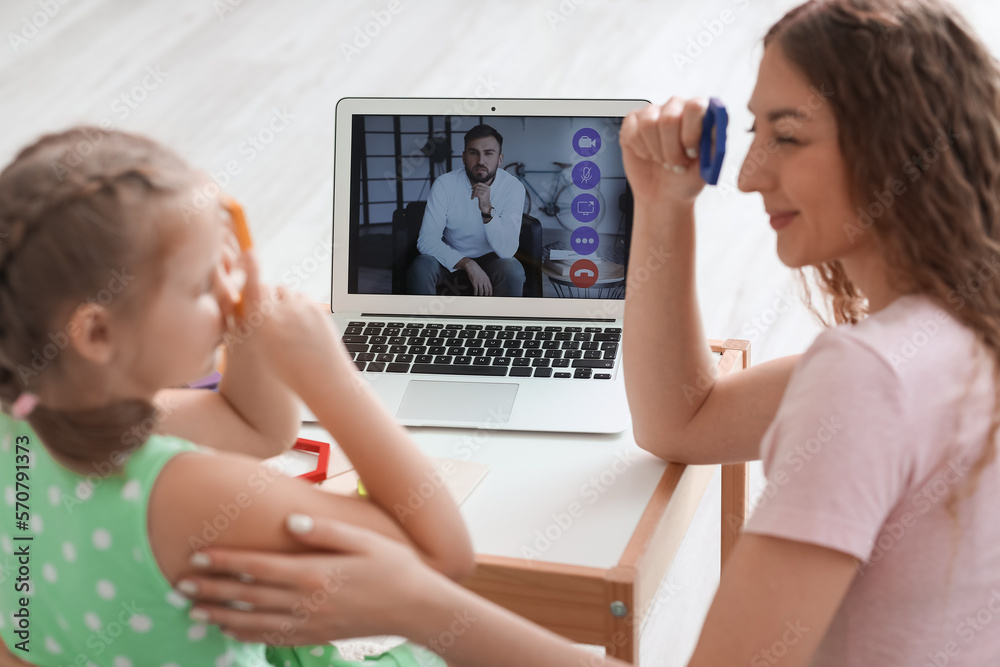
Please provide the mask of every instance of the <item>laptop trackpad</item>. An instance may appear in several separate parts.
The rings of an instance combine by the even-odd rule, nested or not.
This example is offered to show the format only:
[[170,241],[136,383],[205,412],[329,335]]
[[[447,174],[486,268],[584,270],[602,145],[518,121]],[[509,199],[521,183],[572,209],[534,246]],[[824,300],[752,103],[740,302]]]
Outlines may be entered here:
[[447,422],[469,422],[503,424],[508,421],[519,384],[513,383],[482,383],[410,380],[397,413],[397,418],[428,420]]

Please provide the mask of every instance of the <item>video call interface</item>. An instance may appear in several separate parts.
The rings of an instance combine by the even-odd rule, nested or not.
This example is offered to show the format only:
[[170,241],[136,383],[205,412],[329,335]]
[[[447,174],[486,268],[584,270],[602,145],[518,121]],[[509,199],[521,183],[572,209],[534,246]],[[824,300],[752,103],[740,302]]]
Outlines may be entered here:
[[354,118],[352,140],[348,292],[356,294],[444,295],[466,298],[559,298],[624,299],[632,201],[627,187],[618,140],[622,117],[361,115]]

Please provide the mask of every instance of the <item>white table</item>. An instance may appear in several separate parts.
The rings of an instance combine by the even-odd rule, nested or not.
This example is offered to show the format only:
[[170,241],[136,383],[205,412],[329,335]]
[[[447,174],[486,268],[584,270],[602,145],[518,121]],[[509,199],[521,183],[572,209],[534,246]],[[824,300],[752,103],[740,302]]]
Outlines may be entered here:
[[[476,552],[477,571],[462,583],[472,590],[545,627],[578,642],[604,646],[608,654],[631,662],[637,660],[640,631],[647,616],[661,604],[656,594],[717,466],[688,466],[665,462],[637,447],[631,429],[612,435],[547,433],[416,427],[408,431],[427,456],[482,462],[491,466],[487,475],[460,507]],[[746,516],[746,465],[723,466],[723,560]],[[709,341],[718,354],[720,374],[742,369],[750,362],[745,341]],[[331,442],[330,435],[319,425],[304,425],[300,437]]]

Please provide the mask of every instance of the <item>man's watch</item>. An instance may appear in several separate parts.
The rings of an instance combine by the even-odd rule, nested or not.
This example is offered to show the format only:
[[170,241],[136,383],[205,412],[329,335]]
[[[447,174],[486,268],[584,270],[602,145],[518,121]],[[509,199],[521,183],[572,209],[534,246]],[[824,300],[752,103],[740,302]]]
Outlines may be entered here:
[[485,221],[485,219],[490,219],[494,217],[496,212],[496,208],[495,207],[491,207],[490,211],[488,213],[484,212],[480,213]]

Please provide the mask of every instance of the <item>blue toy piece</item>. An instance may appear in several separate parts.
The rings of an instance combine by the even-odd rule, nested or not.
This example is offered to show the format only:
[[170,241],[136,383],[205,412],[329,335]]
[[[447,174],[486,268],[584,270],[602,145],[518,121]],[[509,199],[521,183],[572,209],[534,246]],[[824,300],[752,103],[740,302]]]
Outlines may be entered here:
[[[725,154],[726,140],[726,131],[728,124],[728,114],[725,107],[718,98],[712,97],[709,102],[708,108],[704,117],[699,149],[700,165],[700,174],[707,184],[712,185],[717,184]],[[715,130],[715,140],[714,151],[712,132],[713,126]]]

